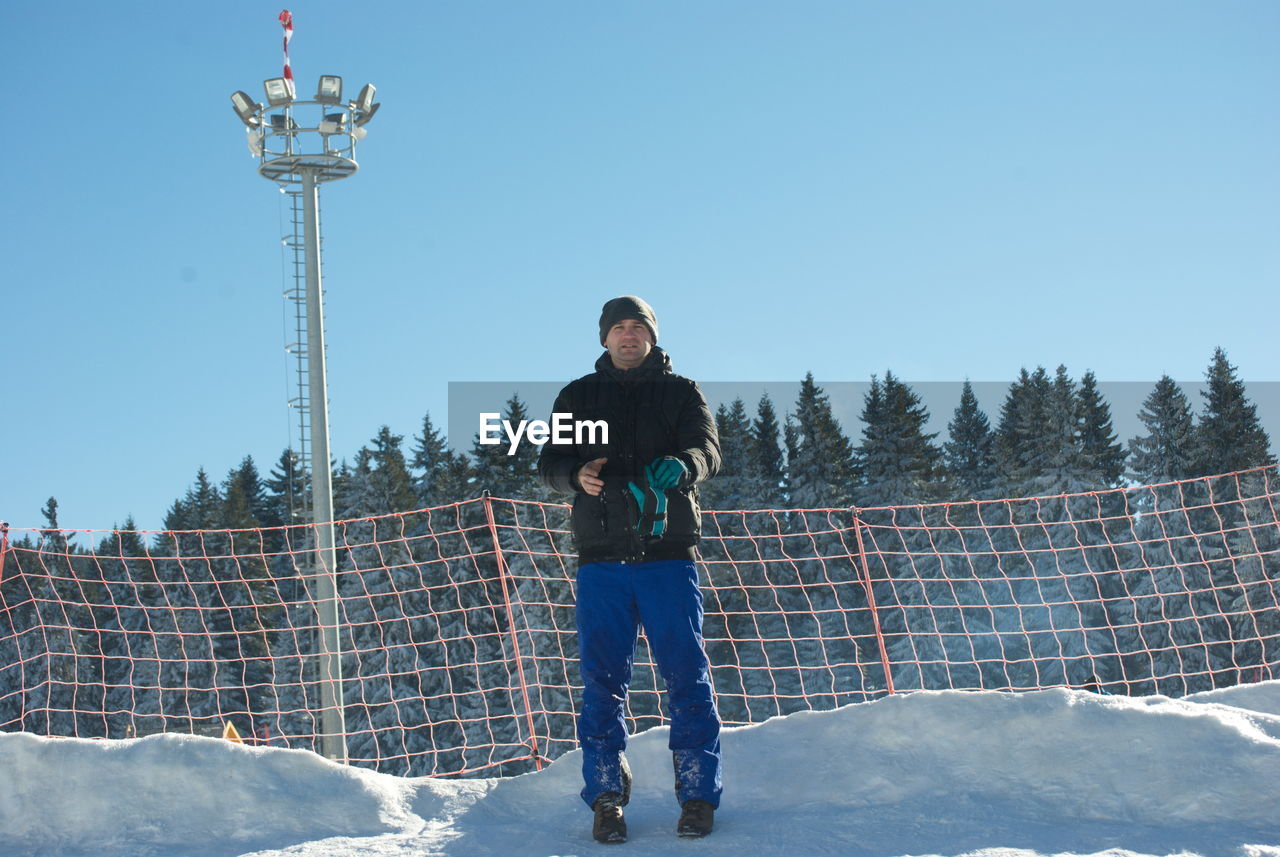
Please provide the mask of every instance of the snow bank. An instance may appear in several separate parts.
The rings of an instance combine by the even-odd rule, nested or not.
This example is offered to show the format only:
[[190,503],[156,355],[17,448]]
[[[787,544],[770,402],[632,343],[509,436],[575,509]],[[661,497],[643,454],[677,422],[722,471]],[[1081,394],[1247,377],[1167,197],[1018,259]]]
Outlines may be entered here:
[[[1280,857],[1280,716],[1267,712],[1280,690],[1275,682],[1192,702],[1102,696],[1063,690],[1022,693],[916,692],[829,712],[799,714],[725,732],[726,794],[714,836],[694,843],[675,839],[670,757],[663,728],[636,737],[629,752],[637,783],[629,813],[628,855],[847,855],[853,857],[1088,854],[1143,855],[1184,853],[1215,857]],[[238,746],[213,739],[166,735],[131,741],[89,741],[4,734],[0,744],[0,856],[221,857],[254,853],[262,857],[374,857],[563,855],[600,853],[589,834],[590,814],[577,798],[579,754],[571,753],[541,772],[507,780],[407,780],[334,765],[306,752]]]
[[366,836],[404,827],[411,817],[408,806],[414,784],[359,769],[347,769],[307,752],[245,747],[214,739],[179,735],[161,735],[126,741],[48,739],[25,734],[0,734],[0,768],[5,774],[0,790],[0,854],[234,854],[266,845],[341,834]]
[[1222,704],[1280,716],[1280,680],[1255,684],[1238,686],[1199,693],[1184,697],[1185,701],[1204,703]]

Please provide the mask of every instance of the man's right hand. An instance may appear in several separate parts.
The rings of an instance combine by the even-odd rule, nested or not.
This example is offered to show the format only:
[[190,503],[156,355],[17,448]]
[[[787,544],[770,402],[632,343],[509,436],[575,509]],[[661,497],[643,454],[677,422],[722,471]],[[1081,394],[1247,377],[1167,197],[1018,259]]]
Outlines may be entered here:
[[608,458],[601,457],[588,462],[581,466],[577,473],[577,479],[582,492],[592,496],[599,496],[604,488],[604,482],[599,475]]

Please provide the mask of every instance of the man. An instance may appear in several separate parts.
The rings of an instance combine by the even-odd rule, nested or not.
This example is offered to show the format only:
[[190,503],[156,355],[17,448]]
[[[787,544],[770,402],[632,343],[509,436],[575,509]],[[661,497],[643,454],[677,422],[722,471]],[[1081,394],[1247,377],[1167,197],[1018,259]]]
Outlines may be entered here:
[[682,808],[677,833],[695,838],[710,833],[721,792],[719,724],[702,637],[703,604],[695,562],[700,523],[695,486],[716,474],[721,462],[716,426],[697,383],[672,373],[670,358],[658,345],[658,324],[652,308],[639,297],[623,296],[606,302],[599,321],[600,342],[607,350],[596,362],[594,372],[570,383],[559,394],[553,411],[576,420],[605,421],[608,438],[583,436],[581,443],[544,444],[539,463],[540,477],[550,489],[573,494],[572,527],[578,552],[576,616],[584,692],[578,720],[578,738],[583,751],[584,800],[595,812],[593,835],[600,842],[622,842],[627,838],[623,809],[630,796],[631,774],[623,754],[627,740],[624,712],[638,630],[641,624],[667,688],[677,798]]

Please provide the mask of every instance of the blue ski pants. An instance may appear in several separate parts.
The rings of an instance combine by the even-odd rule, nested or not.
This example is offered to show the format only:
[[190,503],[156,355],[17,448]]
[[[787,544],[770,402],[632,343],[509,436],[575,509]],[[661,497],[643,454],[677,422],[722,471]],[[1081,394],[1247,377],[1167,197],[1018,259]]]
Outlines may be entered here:
[[714,701],[702,634],[703,604],[695,562],[687,560],[635,563],[601,562],[582,565],[577,576],[576,618],[584,692],[577,727],[583,754],[584,787],[580,795],[589,806],[604,792],[622,792],[622,755],[628,741],[623,709],[631,679],[638,628],[643,626],[652,653],[666,686],[671,727],[669,744],[674,760],[678,802],[700,798],[718,807],[721,793],[720,721]]

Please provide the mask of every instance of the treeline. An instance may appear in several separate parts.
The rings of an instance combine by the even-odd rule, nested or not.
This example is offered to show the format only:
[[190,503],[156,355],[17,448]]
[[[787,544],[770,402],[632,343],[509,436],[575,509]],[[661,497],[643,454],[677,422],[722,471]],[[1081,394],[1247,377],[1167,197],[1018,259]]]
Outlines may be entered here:
[[[704,534],[708,642],[722,716],[734,723],[874,697],[887,688],[976,688],[1095,687],[1118,693],[1178,695],[1270,676],[1277,662],[1277,539],[1271,468],[1244,479],[1210,479],[1168,488],[1041,500],[871,510],[869,506],[1039,495],[1193,477],[1274,463],[1255,411],[1226,355],[1217,351],[1198,413],[1171,379],[1160,379],[1143,405],[1141,435],[1121,445],[1094,377],[1028,370],[1010,385],[994,425],[966,385],[944,437],[924,431],[929,416],[913,391],[889,372],[874,381],[863,402],[864,431],[856,441],[844,433],[823,390],[806,376],[793,410],[780,417],[766,396],[751,417],[741,400],[718,409],[725,468],[703,491],[708,508],[862,508],[858,516],[817,512],[721,516]],[[561,508],[514,503],[450,503],[479,496],[542,499],[530,446],[508,458],[504,444],[453,453],[427,416],[409,448],[386,427],[336,473],[345,716],[351,757],[382,770],[413,775],[466,771],[518,774],[534,763],[519,760],[531,717],[554,753],[573,745],[574,648],[571,573],[562,559],[574,551]],[[288,451],[265,478],[249,458],[217,484],[204,473],[171,507],[151,553],[130,527],[101,542],[96,553],[68,549],[51,499],[40,543],[9,552],[0,591],[0,696],[0,725],[49,734],[105,737],[218,728],[228,719],[267,739],[305,747],[321,728],[311,527],[290,528],[310,488]],[[630,711],[646,727],[661,719],[656,673],[637,670]],[[524,671],[536,676],[537,700],[521,699]],[[495,747],[511,748],[513,762],[495,768]],[[513,396],[507,418],[529,417]]]
[[[1276,463],[1267,436],[1235,367],[1219,347],[1208,366],[1200,412],[1168,375],[1157,381],[1139,413],[1143,433],[1123,444],[1114,431],[1111,410],[1092,371],[1075,381],[1066,368],[1023,370],[1009,387],[994,425],[966,381],[944,438],[925,429],[931,417],[917,394],[890,371],[873,379],[860,415],[863,428],[856,441],[841,426],[823,389],[807,374],[793,409],[781,418],[767,394],[757,402],[753,417],[741,399],[719,407],[716,414],[724,460],[719,476],[701,488],[702,505],[709,509],[828,508],[882,506],[1073,493],[1207,476]],[[552,500],[536,477],[537,449],[526,442],[508,457],[506,444],[482,445],[475,435],[470,453],[455,453],[427,414],[410,448],[386,426],[348,462],[339,463],[334,472],[334,516],[346,521],[474,499],[483,492],[512,499]],[[265,478],[249,456],[217,484],[201,469],[186,494],[172,503],[163,521],[166,531],[272,528],[309,521],[310,482],[291,450],[286,450]],[[96,547],[99,554],[142,555],[145,547],[131,519]],[[61,539],[55,498],[44,508],[46,539]],[[533,416],[518,396],[510,398],[503,416],[514,424]]]

